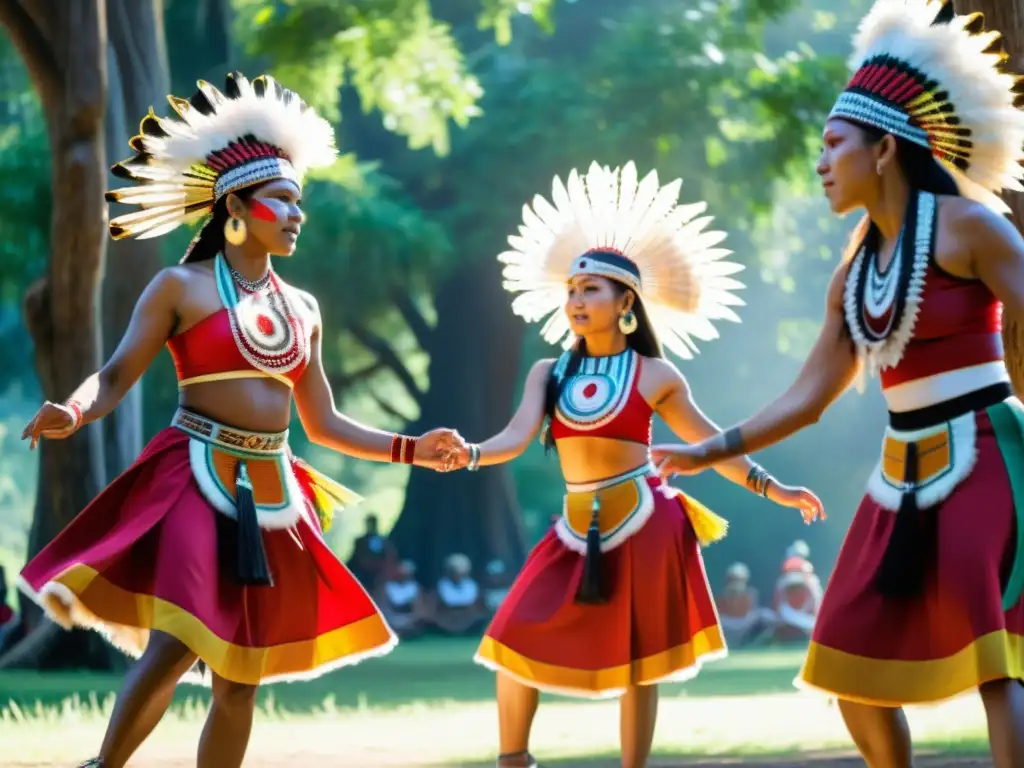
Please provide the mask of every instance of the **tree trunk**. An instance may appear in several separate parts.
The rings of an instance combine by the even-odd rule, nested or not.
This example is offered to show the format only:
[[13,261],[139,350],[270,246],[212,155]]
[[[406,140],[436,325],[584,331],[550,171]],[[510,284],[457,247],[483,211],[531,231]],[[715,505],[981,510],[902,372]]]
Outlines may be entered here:
[[[117,159],[131,155],[127,142],[137,130],[137,122],[151,106],[161,111],[170,84],[164,40],[162,0],[108,0],[107,11],[110,44],[108,49],[109,81],[105,134],[107,157]],[[109,358],[127,327],[135,304],[145,287],[162,266],[159,240],[127,240],[109,242],[102,282],[102,358]],[[102,423],[104,435],[105,477],[109,482],[133,463],[143,448],[142,380],[140,380]],[[107,185],[114,189],[123,183],[110,174]],[[128,211],[125,206],[111,205],[125,210],[112,210],[112,216]]]
[[[518,383],[525,325],[508,310],[508,298],[501,285],[500,264],[495,260],[481,260],[454,273],[436,292],[437,323],[424,348],[430,357],[429,372],[430,386],[414,434],[441,426],[456,427],[468,440],[481,441],[501,430],[508,424]],[[425,584],[437,579],[444,558],[454,552],[465,552],[479,568],[492,558],[500,558],[513,570],[520,568],[525,554],[525,535],[511,473],[506,465],[483,468],[477,473],[460,472],[447,475],[414,467],[408,484],[404,508],[390,535],[402,556],[414,559]]]
[[[958,14],[980,12],[984,14],[986,29],[1001,31],[1005,41],[1006,50],[1010,57],[1008,64],[1011,71],[1024,75],[1024,0],[955,0],[954,7]],[[1003,338],[1007,365],[1015,392],[1020,396],[1024,396],[1024,318],[1011,316],[1004,312],[1003,325]],[[1012,218],[1018,229],[1024,229],[1024,194],[1008,193],[1003,196],[1012,210]]]
[[[103,196],[107,175],[103,136],[103,119],[107,93],[107,37],[105,0],[61,0],[59,11],[45,0],[0,0],[0,22],[23,58],[46,117],[52,160],[51,180],[54,193],[50,259],[46,275],[28,291],[25,300],[26,325],[36,347],[36,368],[45,398],[58,401],[65,398],[98,367],[97,291],[106,240],[106,208]],[[37,553],[101,490],[103,476],[103,448],[100,430],[88,427],[66,440],[40,442],[39,490],[29,540],[29,557]],[[90,635],[75,633],[76,642],[59,644],[63,658],[87,657],[93,644]]]

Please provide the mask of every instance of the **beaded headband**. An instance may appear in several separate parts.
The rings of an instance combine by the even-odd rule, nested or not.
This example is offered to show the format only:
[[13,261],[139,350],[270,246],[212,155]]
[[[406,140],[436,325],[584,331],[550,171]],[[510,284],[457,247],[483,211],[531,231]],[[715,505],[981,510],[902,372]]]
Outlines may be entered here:
[[605,277],[623,283],[639,296],[641,292],[641,276],[638,268],[635,263],[619,252],[606,249],[594,249],[582,255],[573,262],[568,276],[572,277],[585,274]]

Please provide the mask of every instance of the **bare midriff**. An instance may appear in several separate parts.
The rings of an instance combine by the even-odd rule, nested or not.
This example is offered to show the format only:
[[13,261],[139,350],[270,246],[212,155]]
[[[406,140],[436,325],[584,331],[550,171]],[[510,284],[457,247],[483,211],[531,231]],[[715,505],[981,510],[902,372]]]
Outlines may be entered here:
[[594,482],[626,473],[644,464],[649,458],[649,449],[647,445],[610,438],[577,436],[560,439],[557,446],[561,469],[566,482],[576,484]]
[[285,384],[273,378],[246,378],[222,380],[190,384],[180,390],[179,404],[183,407],[203,415],[220,423],[245,430],[259,432],[282,432],[288,428],[291,417],[292,389]]

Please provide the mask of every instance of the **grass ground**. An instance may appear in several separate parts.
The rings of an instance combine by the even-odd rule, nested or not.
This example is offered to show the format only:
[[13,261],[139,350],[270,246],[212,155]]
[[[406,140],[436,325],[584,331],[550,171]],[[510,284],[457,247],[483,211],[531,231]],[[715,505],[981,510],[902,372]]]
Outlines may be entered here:
[[[401,645],[391,656],[339,671],[313,682],[270,686],[263,690],[247,766],[254,768],[344,766],[492,766],[497,740],[492,674],[470,664],[473,642],[425,640]],[[840,760],[849,743],[836,709],[819,696],[794,692],[790,685],[802,658],[801,650],[735,652],[729,659],[711,664],[690,684],[663,686],[656,743],[657,766],[755,764],[825,768],[864,764]],[[13,768],[71,765],[95,753],[120,677],[90,674],[45,674],[0,672],[0,767]],[[600,768],[616,766],[617,710],[615,702],[580,702],[552,697],[544,701],[535,726],[534,750],[547,766]],[[988,764],[968,758],[984,751],[984,721],[975,696],[909,712],[917,741],[924,752],[940,752],[947,760],[934,768]],[[171,712],[134,760],[137,768],[185,768],[193,763],[207,700],[204,690],[182,686]],[[966,756],[957,762],[947,762],[953,755]]]

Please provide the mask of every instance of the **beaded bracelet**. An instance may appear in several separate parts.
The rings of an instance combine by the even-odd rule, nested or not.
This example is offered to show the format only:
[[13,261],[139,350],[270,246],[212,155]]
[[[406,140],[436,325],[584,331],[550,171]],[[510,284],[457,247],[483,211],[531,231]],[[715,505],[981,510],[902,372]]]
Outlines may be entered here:
[[758,465],[754,464],[751,468],[746,479],[746,487],[759,496],[767,497],[769,488],[773,481],[773,479],[768,472]]
[[417,439],[397,434],[393,435],[390,450],[390,459],[391,463],[413,464]]

